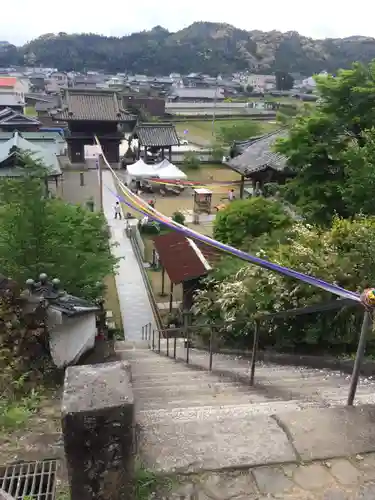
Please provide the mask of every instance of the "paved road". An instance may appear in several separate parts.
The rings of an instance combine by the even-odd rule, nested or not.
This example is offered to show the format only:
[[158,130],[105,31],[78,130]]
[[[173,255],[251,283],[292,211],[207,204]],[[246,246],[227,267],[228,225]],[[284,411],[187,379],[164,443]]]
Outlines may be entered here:
[[103,205],[104,213],[111,230],[111,243],[118,245],[113,248],[113,254],[120,259],[117,275],[115,277],[119,300],[123,325],[126,339],[131,340],[141,340],[142,327],[150,322],[154,328],[155,321],[138,262],[134,254],[130,240],[126,236],[124,231],[125,227],[124,220],[114,220],[114,205],[116,200],[111,192],[116,192],[115,184],[112,175],[110,171],[103,171]]

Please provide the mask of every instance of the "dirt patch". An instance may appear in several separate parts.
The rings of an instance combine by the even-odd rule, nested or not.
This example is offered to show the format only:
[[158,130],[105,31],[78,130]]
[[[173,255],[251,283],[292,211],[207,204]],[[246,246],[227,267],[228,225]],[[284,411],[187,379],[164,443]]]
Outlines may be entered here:
[[50,391],[43,396],[36,412],[27,421],[26,425],[21,428],[12,428],[8,430],[0,431],[0,464],[4,464],[19,461],[29,461],[53,458],[63,458],[63,449],[61,435],[61,405],[62,389],[55,392]]

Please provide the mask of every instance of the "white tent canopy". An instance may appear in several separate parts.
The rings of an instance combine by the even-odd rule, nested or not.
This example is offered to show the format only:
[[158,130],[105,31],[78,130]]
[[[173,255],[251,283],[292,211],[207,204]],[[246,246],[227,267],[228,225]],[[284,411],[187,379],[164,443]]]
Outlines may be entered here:
[[146,164],[141,158],[135,163],[127,166],[127,174],[129,180],[133,179],[135,180],[156,178],[168,180],[183,180],[188,178],[185,173],[166,159],[161,162],[157,164],[152,165]]
[[140,159],[135,163],[127,166],[127,170],[128,176],[132,178],[139,179],[150,178],[155,177],[155,172],[153,168],[153,165],[149,165],[145,163],[142,159]]
[[170,180],[184,180],[188,178],[185,173],[166,159],[165,159],[160,163],[152,166],[157,177],[161,179]]

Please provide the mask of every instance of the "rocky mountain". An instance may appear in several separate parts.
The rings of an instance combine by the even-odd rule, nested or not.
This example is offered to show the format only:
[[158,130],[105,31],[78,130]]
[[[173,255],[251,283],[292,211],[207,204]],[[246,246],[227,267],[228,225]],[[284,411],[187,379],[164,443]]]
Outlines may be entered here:
[[307,76],[323,70],[334,72],[338,69],[348,67],[355,61],[370,62],[375,56],[375,38],[353,37],[341,39],[330,39],[316,40],[302,36],[296,32],[283,33],[276,31],[267,32],[242,30],[228,24],[201,22],[197,22],[184,29],[174,33],[158,26],[149,31],[144,31],[119,38],[102,36],[94,34],[46,34],[21,47],[15,47],[11,45],[0,45],[0,66],[23,63],[26,59],[50,67],[57,67],[61,70],[104,70],[110,72],[130,72],[157,75],[168,74],[172,72],[188,73],[193,71],[214,74],[247,70],[257,73],[268,73],[279,71],[298,73]]

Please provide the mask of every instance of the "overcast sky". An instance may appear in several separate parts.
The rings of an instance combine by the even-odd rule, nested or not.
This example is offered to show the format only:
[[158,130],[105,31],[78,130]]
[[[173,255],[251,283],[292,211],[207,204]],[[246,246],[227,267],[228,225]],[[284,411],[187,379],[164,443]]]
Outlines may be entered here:
[[176,31],[196,21],[226,22],[247,30],[257,29],[267,31],[275,29],[282,31],[297,31],[304,35],[316,38],[329,37],[342,37],[356,35],[375,36],[375,25],[373,21],[375,12],[375,2],[371,0],[360,0],[344,2],[337,0],[316,0],[310,3],[293,0],[285,2],[278,0],[267,0],[258,2],[247,0],[240,0],[236,2],[205,0],[143,0],[139,1],[113,0],[100,1],[92,0],[65,0],[55,3],[50,0],[40,0],[36,3],[30,0],[6,1],[6,15],[0,16],[0,40],[7,40],[18,45],[45,33],[64,31],[69,32],[94,32],[107,35],[122,36],[129,33],[151,28],[156,25],[161,25],[171,31]]

